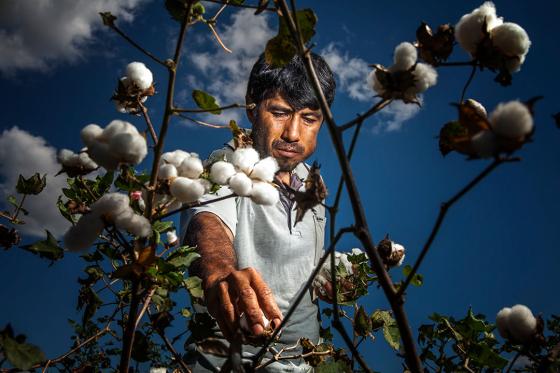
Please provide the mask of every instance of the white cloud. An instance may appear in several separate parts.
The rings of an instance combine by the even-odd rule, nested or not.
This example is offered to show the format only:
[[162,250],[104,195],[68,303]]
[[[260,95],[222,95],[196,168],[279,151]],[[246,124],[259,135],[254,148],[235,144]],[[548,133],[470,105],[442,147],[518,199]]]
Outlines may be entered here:
[[57,197],[62,193],[61,189],[66,183],[66,175],[54,176],[61,168],[56,159],[56,149],[48,145],[43,138],[34,136],[27,132],[16,127],[4,131],[0,134],[0,180],[0,198],[4,201],[6,197],[11,194],[16,195],[15,188],[19,174],[28,177],[36,173],[47,174],[47,186],[38,196],[28,196],[23,207],[29,211],[29,215],[22,217],[26,224],[18,226],[18,230],[26,234],[37,236],[44,236],[44,230],[47,229],[56,236],[61,236],[70,225],[60,214],[56,206]]
[[[374,128],[374,132],[377,133],[384,131],[390,132],[395,131],[399,131],[402,127],[404,123],[412,118],[420,111],[421,107],[415,104],[407,104],[400,100],[394,101],[379,112],[380,118],[378,118],[378,125]],[[421,104],[423,103],[423,96],[419,94],[418,99]]]
[[368,83],[367,78],[372,69],[363,59],[353,57],[349,57],[348,52],[343,53],[336,47],[335,43],[329,43],[325,48],[321,50],[320,54],[330,66],[338,81],[338,90],[343,92],[353,99],[365,102],[373,102],[374,93]]
[[0,72],[6,74],[12,74],[19,70],[34,70],[45,71],[51,68],[58,62],[73,62],[83,58],[85,49],[94,39],[94,32],[103,26],[98,12],[109,11],[123,21],[131,22],[133,18],[133,9],[144,0],[1,0],[0,5],[0,62]]
[[[195,67],[205,79],[206,83],[204,86],[192,86],[188,88],[203,89],[214,96],[223,105],[245,102],[246,85],[252,66],[263,51],[267,41],[277,33],[269,24],[271,20],[270,16],[262,14],[255,17],[253,9],[241,9],[231,15],[229,22],[218,28],[218,32],[223,42],[233,53],[229,53],[220,47],[209,31],[205,40],[205,46],[210,46],[210,51],[190,53],[189,58]],[[242,110],[231,111],[219,118],[221,122],[227,122],[231,119],[239,120],[245,116]],[[195,79],[191,74],[185,78],[189,82],[196,82],[200,84],[200,79]],[[218,123],[217,116],[204,116],[206,120]]]

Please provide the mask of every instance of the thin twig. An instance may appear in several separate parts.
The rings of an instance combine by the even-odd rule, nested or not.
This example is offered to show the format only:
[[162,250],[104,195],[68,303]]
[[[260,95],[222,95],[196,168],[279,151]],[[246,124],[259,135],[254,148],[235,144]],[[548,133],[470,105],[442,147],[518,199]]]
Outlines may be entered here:
[[151,136],[154,143],[154,145],[158,143],[157,135],[149,115],[147,109],[143,103],[139,102],[139,105],[141,109],[141,111],[145,120],[149,131]]
[[408,367],[413,373],[419,373],[423,371],[422,364],[418,355],[409,322],[404,308],[402,299],[396,297],[396,292],[391,279],[385,268],[371,237],[368,227],[363,206],[351,168],[343,146],[341,132],[333,117],[323,92],[309,53],[305,53],[306,49],[301,37],[296,31],[294,21],[285,0],[278,0],[277,4],[279,4],[286,19],[289,30],[297,45],[298,53],[303,57],[307,73],[318,100],[338,158],[352,207],[356,229],[355,235],[363,244],[371,263],[373,270],[377,273],[379,282],[390,304],[399,328]]
[[449,209],[462,197],[472,189],[502,163],[509,162],[518,161],[518,158],[497,158],[470,182],[451,198],[442,204],[437,218],[430,234],[424,246],[411,271],[398,291],[397,296],[402,296],[406,290],[412,279],[415,275],[431,246]]
[[362,123],[365,119],[378,112],[384,108],[392,102],[392,99],[383,99],[378,102],[371,108],[367,111],[354,119],[338,127],[342,132],[358,124]]
[[215,15],[208,20],[208,22],[215,23],[217,19],[220,15],[225,9],[227,6],[229,2],[229,0],[225,0],[225,1],[219,9],[215,14]]
[[[154,329],[160,337],[161,337],[170,353],[173,355],[176,361],[180,366],[182,369],[181,371],[190,373],[191,371],[188,366],[183,360],[181,356],[176,350],[173,346],[173,344],[164,333],[160,328],[156,328],[154,324]],[[151,314],[148,308],[148,314],[151,318]]]
[[[230,6],[234,7],[243,8],[254,9],[258,9],[258,7],[253,5],[250,5],[242,3],[230,3],[228,2],[229,0],[224,1],[220,0],[202,0],[204,1],[213,3],[222,4],[228,3]],[[272,8],[265,8],[264,11],[276,12],[277,10],[278,9]]]
[[228,195],[217,198],[210,200],[199,202],[195,202],[187,204],[185,204],[180,208],[170,212],[157,216],[153,218],[154,221],[163,219],[183,211],[194,207],[204,206],[204,205],[212,203],[217,202],[237,196],[237,195],[233,193]]
[[156,290],[155,286],[148,290],[148,291],[142,308],[136,319],[135,329],[139,327],[138,326],[144,314],[147,310],[151,302],[153,296]]
[[269,365],[275,362],[283,360],[295,360],[304,359],[313,356],[327,356],[332,354],[332,351],[328,350],[329,351],[312,351],[295,355],[289,355],[281,356],[282,351],[278,353],[273,355],[273,358],[262,364],[254,368],[257,371],[264,368]]
[[475,63],[472,67],[472,69],[468,79],[464,87],[463,88],[460,100],[460,103],[463,103],[464,98],[467,90],[473,79],[475,75],[477,67]]
[[175,113],[205,113],[212,112],[220,110],[224,110],[236,108],[245,108],[250,110],[255,108],[257,106],[253,103],[252,103],[248,105],[236,103],[235,103],[233,104],[232,104],[221,107],[210,109],[194,109],[174,108],[173,111]]
[[23,204],[25,202],[27,195],[28,194],[23,194],[22,198],[19,203],[14,212],[13,217],[11,220],[12,222],[16,221],[20,211],[22,210]]
[[219,35],[215,29],[212,23],[208,22],[206,23],[212,32],[214,36],[219,44],[226,52],[231,53],[233,52],[228,48],[225,45],[221,39]]
[[133,40],[121,30],[113,23],[109,25],[108,26],[116,32],[128,42],[137,49],[144,54],[159,64],[167,67],[167,65],[164,61],[160,59]]
[[138,280],[134,280],[132,284],[131,297],[131,301],[129,310],[128,315],[128,319],[124,331],[123,340],[123,344],[120,363],[120,372],[128,372],[128,369],[131,356],[137,322],[136,317],[140,300],[140,297],[138,293],[140,285]]
[[228,125],[218,125],[209,123],[192,118],[183,114],[177,114],[178,116],[182,118],[190,121],[197,124],[208,127],[212,128],[221,129],[228,129],[231,127]]

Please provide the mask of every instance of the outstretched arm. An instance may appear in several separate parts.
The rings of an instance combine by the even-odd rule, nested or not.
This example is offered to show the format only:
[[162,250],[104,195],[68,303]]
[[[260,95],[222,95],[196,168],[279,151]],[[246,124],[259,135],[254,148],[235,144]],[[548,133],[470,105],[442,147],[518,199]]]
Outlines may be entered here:
[[216,319],[221,330],[228,339],[232,337],[239,326],[239,315],[244,312],[255,336],[262,334],[264,327],[262,317],[263,313],[275,328],[281,323],[282,315],[274,299],[272,292],[255,269],[251,268],[237,270],[232,233],[216,215],[208,212],[202,212],[193,217],[188,227],[185,239],[187,244],[197,247],[198,252],[201,256],[191,267],[191,273],[200,277],[203,281],[206,304],[209,312]]

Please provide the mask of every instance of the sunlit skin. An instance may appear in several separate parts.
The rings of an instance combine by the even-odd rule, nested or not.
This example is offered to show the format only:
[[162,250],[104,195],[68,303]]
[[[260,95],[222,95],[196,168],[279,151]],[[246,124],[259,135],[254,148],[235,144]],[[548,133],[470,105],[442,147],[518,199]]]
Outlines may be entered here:
[[314,151],[316,147],[317,137],[323,118],[320,109],[304,108],[296,111],[279,93],[271,98],[263,100],[254,110],[247,111],[248,116],[253,125],[253,134],[254,146],[262,157],[273,156],[278,162],[281,169],[276,176],[285,184],[290,185],[290,172],[301,162],[307,159]]

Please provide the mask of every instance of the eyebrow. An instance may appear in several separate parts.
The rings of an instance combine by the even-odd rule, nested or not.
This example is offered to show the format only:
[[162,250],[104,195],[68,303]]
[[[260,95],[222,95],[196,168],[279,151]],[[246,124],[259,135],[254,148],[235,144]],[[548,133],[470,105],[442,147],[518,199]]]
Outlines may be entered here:
[[291,107],[283,105],[277,104],[271,104],[268,106],[268,110],[271,111],[277,111],[290,112],[294,112],[294,111]]

